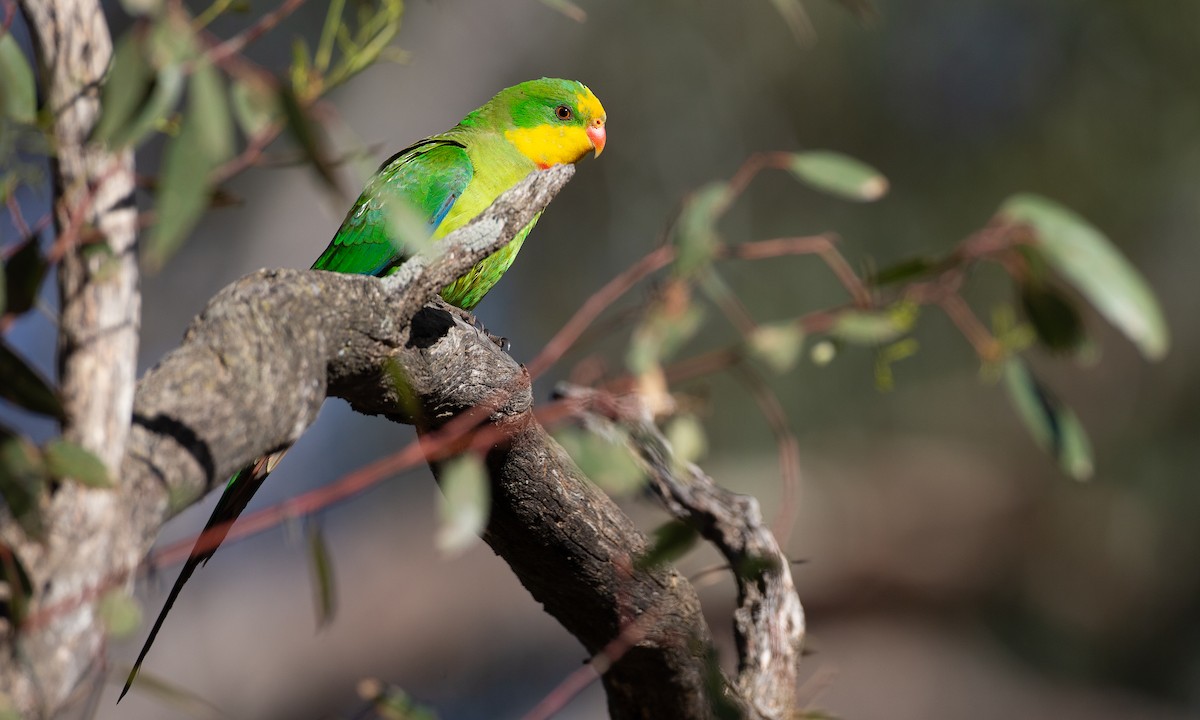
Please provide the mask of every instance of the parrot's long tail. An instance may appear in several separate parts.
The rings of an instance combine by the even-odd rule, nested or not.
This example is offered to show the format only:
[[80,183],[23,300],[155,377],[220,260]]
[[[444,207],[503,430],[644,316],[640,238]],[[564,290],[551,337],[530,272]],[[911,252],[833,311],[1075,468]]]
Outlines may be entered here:
[[182,589],[197,567],[206,563],[226,537],[234,521],[244,510],[252,497],[287,451],[282,450],[260,458],[237,473],[232,477],[183,567],[155,621],[119,696],[118,703],[127,694],[168,614]]

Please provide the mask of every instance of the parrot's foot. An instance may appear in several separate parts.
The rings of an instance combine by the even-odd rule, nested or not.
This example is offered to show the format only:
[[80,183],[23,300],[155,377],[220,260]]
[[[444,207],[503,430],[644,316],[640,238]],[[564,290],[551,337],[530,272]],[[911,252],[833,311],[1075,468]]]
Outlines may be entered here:
[[485,335],[503,351],[507,353],[511,348],[511,344],[507,338],[502,336],[498,336],[488,331],[479,319],[469,311],[456,307],[447,305],[448,309],[456,314],[465,322],[471,325]]

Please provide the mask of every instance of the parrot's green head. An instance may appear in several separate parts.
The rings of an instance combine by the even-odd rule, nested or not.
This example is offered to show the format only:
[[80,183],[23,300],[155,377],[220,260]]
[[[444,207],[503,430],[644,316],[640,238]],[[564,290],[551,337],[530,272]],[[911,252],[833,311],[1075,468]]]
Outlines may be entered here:
[[502,90],[483,107],[467,116],[461,124],[470,126],[490,123],[523,154],[540,167],[577,162],[590,152],[597,156],[603,151],[606,140],[606,115],[602,105],[590,89],[578,81],[549,78],[543,78],[522,83]]

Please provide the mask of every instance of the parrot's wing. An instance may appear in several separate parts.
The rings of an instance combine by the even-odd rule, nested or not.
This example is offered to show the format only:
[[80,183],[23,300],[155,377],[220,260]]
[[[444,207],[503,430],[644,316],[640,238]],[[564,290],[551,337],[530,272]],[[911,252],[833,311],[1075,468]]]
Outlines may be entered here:
[[[330,244],[313,265],[314,269],[360,274],[383,275],[412,255],[434,232],[471,181],[474,171],[464,145],[451,139],[433,138],[421,142],[398,153],[386,162],[358,199]],[[423,231],[423,238],[403,237]]]

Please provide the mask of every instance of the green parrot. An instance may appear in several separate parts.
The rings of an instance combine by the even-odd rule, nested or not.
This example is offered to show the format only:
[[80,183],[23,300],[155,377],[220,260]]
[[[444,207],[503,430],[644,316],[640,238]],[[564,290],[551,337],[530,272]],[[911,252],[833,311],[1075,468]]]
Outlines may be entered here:
[[[348,213],[328,247],[313,264],[312,269],[381,276],[391,273],[413,254],[414,245],[441,238],[464,225],[491,205],[493,201],[536,169],[580,161],[589,151],[599,157],[606,143],[606,113],[596,96],[581,82],[543,77],[504,89],[448,131],[427,138],[395,154],[382,165]],[[232,477],[202,534],[169,594],[132,669],[118,700],[126,695],[172,606],[195,569],[213,555],[229,528],[282,457],[283,451],[261,458]],[[504,247],[488,256],[440,292],[446,301],[467,311],[475,307],[511,265],[540,213]],[[399,238],[401,225],[410,232],[416,223],[400,223],[398,217],[424,223],[424,237]]]

